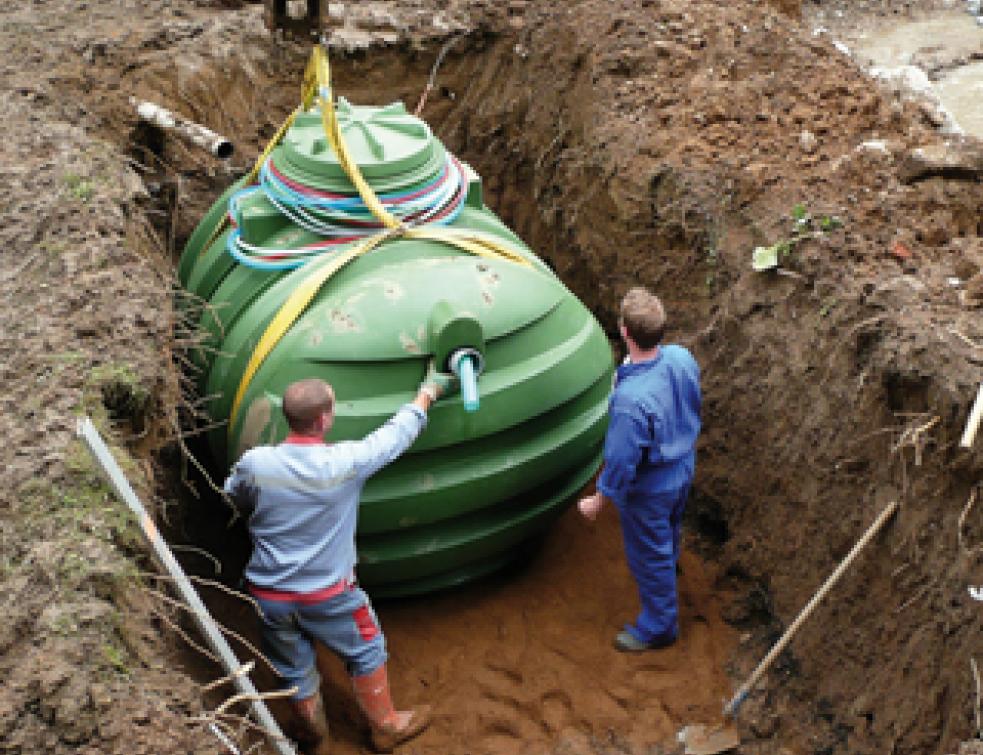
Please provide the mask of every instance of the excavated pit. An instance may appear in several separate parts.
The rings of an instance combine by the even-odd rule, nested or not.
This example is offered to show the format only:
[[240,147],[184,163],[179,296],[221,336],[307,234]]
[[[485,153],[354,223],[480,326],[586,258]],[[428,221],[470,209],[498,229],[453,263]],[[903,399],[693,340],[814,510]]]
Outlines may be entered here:
[[[647,751],[667,744],[686,722],[713,720],[732,687],[726,671],[736,640],[736,631],[720,617],[741,577],[723,575],[712,554],[729,536],[720,505],[696,492],[688,520],[690,533],[680,578],[682,641],[666,653],[640,660],[617,655],[610,645],[614,633],[638,610],[633,584],[625,566],[615,511],[606,511],[595,525],[586,524],[572,508],[549,533],[528,546],[519,562],[502,573],[459,589],[430,596],[376,604],[391,649],[390,671],[397,700],[433,703],[437,720],[418,743],[423,752]],[[429,94],[423,115],[449,147],[485,177],[486,201],[552,265],[567,263],[561,275],[613,332],[612,302],[600,302],[597,278],[572,269],[559,240],[571,231],[555,220],[563,215],[556,206],[537,209],[530,198],[535,191],[528,158],[513,153],[506,165],[486,136],[471,134],[465,106],[455,102],[476,74],[501,55],[501,43],[476,41],[464,55],[450,55],[440,71],[440,87]],[[198,118],[221,109],[223,121],[216,127],[235,141],[239,154],[254,155],[295,102],[293,97],[304,62],[301,52],[278,49],[265,61],[250,61],[252,70],[200,67],[189,81],[163,71],[142,81],[149,89],[196,104]],[[152,169],[144,176],[154,200],[150,213],[164,246],[178,254],[198,218],[244,164],[208,171],[188,167],[185,148],[142,124],[131,138],[134,159]],[[243,521],[230,524],[231,513],[199,472],[172,456],[166,467],[184,469],[190,479],[170,482],[170,495],[183,501],[170,537],[177,546],[198,548],[222,562],[219,576],[211,560],[190,552],[182,558],[193,573],[237,587],[250,547]],[[432,64],[436,49],[386,50],[332,61],[336,91],[356,103],[386,103],[399,99],[414,108]],[[336,753],[363,752],[364,737],[341,663],[322,649],[321,665]],[[253,608],[222,590],[201,588],[215,619],[258,644]],[[211,663],[192,652],[183,659],[184,667],[204,683],[220,673]],[[187,445],[216,481],[226,472],[210,462],[205,444],[191,440]],[[261,663],[256,678],[261,688],[274,688],[273,675]],[[770,622],[763,614],[744,618],[745,630]],[[521,113],[502,130],[526,129]],[[258,91],[277,93],[263,105],[255,98]],[[273,701],[271,708],[286,721],[286,707]]]
[[[911,106],[892,100],[820,42],[789,40],[789,50],[777,49],[773,27],[747,30],[743,9],[699,10],[699,22],[649,59],[634,46],[630,21],[596,7],[574,22],[545,9],[524,34],[468,35],[449,52],[422,114],[443,141],[483,176],[488,204],[545,259],[612,332],[618,295],[637,281],[662,292],[674,322],[671,338],[692,347],[704,369],[705,422],[681,579],[682,640],[673,650],[629,659],[609,650],[610,635],[636,608],[612,511],[591,527],[569,512],[524,563],[507,573],[449,594],[379,606],[391,648],[394,688],[400,700],[435,703],[436,723],[415,747],[422,752],[668,752],[681,724],[716,720],[720,706],[888,500],[903,500],[903,508],[744,706],[745,752],[948,752],[972,732],[974,684],[968,660],[978,648],[979,613],[964,591],[979,570],[979,554],[962,546],[983,528],[978,507],[959,517],[979,477],[980,461],[953,448],[977,375],[980,327],[961,309],[946,279],[967,279],[981,268],[979,174],[935,176],[915,185],[900,185],[889,161],[853,151],[863,139],[877,137],[917,143],[932,132]],[[295,103],[306,50],[260,42],[218,59],[138,69],[129,83],[138,96],[154,95],[233,139],[241,156],[257,153]],[[245,163],[223,168],[175,143],[136,134],[133,145],[152,199],[148,211],[173,262],[194,223]],[[414,108],[441,44],[390,46],[333,59],[336,90],[356,103],[404,102]],[[171,534],[216,555],[225,563],[221,578],[233,586],[249,547],[218,501],[177,492],[183,498],[181,524]],[[812,237],[796,251],[787,276],[750,274],[750,248],[789,235],[789,214],[800,203],[816,218],[837,216],[844,226]],[[358,717],[339,663],[324,656],[325,690],[339,753],[361,751]],[[215,617],[255,640],[251,607],[218,591],[205,590]],[[592,49],[590,27],[601,22],[625,47]],[[727,97],[700,72],[712,64],[728,70],[733,89]],[[765,72],[782,66],[806,85],[789,94]],[[806,125],[821,136],[818,154],[800,146]],[[212,578],[213,570],[191,554],[184,561]],[[216,670],[188,661],[202,679]],[[668,85],[645,78],[654,66]],[[664,24],[683,26],[675,10]]]

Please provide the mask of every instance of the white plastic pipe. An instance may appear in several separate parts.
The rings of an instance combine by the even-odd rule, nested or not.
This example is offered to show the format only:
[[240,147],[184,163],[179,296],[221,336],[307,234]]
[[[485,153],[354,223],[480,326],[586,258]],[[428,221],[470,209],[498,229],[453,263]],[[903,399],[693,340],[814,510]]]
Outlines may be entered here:
[[195,122],[185,119],[169,110],[149,101],[139,101],[131,97],[130,102],[135,108],[140,118],[145,121],[165,130],[173,131],[192,144],[206,150],[216,157],[227,160],[234,152],[234,146],[228,139]]
[[960,443],[961,448],[972,449],[976,434],[983,419],[983,382],[981,384]]

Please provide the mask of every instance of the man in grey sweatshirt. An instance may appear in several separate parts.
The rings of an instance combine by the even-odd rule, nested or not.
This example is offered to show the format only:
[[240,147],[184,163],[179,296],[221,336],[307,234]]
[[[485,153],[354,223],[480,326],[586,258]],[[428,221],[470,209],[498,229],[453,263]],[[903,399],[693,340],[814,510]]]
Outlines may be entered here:
[[327,754],[327,725],[321,701],[314,640],[322,642],[343,658],[352,677],[357,701],[369,720],[376,750],[385,752],[422,731],[429,723],[429,705],[401,712],[392,705],[386,669],[387,654],[384,636],[367,596],[355,582],[355,535],[359,498],[366,479],[407,450],[426,425],[429,405],[456,388],[456,379],[450,374],[438,372],[431,366],[414,400],[404,406],[384,425],[361,440],[327,444],[323,438],[333,425],[335,397],[330,384],[315,378],[292,383],[284,393],[282,407],[291,432],[280,445],[253,447],[235,464],[224,488],[247,517],[254,550],[245,572],[249,590],[262,610],[262,648],[283,679],[286,688],[296,688],[290,703],[302,726],[297,738],[308,753]]

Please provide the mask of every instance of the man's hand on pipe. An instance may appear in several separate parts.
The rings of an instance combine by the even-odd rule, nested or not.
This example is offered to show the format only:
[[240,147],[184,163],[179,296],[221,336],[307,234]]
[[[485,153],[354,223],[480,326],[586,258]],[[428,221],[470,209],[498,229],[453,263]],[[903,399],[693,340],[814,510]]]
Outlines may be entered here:
[[451,373],[438,370],[432,358],[429,363],[427,372],[418,389],[418,398],[422,394],[428,399],[427,406],[441,398],[451,395],[459,389],[459,383],[457,377]]

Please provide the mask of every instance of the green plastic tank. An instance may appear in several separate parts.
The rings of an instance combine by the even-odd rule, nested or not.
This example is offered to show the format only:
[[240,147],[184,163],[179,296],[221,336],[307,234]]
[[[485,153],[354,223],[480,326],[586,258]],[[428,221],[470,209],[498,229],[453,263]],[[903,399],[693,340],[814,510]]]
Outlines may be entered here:
[[[436,240],[393,238],[345,266],[332,277],[289,328],[248,381],[234,414],[233,404],[251,356],[272,318],[320,259],[356,244],[342,233],[321,251],[326,236],[316,230],[321,214],[299,213],[280,194],[236,183],[219,198],[188,241],[179,266],[180,283],[204,305],[193,310],[204,339],[194,358],[210,415],[220,426],[210,432],[209,443],[219,467],[229,465],[253,445],[280,442],[288,431],[279,405],[286,385],[313,375],[332,383],[337,397],[336,420],[328,440],[358,439],[379,426],[414,395],[431,355],[444,364],[466,352],[477,377],[476,398],[466,409],[462,395],[443,400],[432,407],[428,426],[406,455],[371,479],[363,491],[358,527],[359,579],[376,597],[420,593],[456,585],[503,567],[560,514],[599,467],[612,369],[611,349],[597,321],[554,275],[483,203],[480,177],[450,155],[426,125],[397,104],[381,108],[354,106],[340,99],[336,114],[347,148],[374,191],[393,206],[444,191],[445,207],[432,221],[492,239],[528,260],[528,264],[476,256]],[[300,114],[270,157],[263,178],[286,192],[301,186],[306,197],[345,205],[358,197],[325,138],[317,109]],[[286,270],[278,267],[289,249],[308,251],[313,262]],[[372,224],[356,207],[347,217],[356,226]],[[216,235],[214,230],[229,211],[235,222]]]

